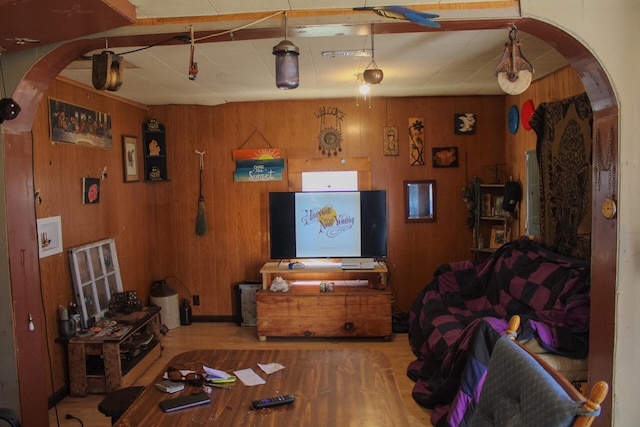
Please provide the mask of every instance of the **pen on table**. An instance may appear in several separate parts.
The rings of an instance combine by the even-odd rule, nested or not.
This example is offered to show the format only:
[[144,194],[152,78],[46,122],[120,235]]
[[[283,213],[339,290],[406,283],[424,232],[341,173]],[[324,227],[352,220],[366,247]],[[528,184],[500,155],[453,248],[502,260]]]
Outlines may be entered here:
[[221,388],[229,390],[231,390],[231,387],[226,385],[220,384],[210,383],[208,383],[204,386],[206,387],[210,387]]

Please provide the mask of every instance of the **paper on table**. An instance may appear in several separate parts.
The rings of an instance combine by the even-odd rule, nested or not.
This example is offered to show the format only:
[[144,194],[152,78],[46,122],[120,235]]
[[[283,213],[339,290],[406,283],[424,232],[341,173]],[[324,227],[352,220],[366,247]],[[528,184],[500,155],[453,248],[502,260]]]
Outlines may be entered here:
[[234,371],[234,374],[242,381],[245,386],[253,386],[263,384],[267,382],[259,376],[251,368],[247,368],[242,370]]
[[231,378],[231,375],[230,375],[224,371],[208,367],[203,365],[203,368],[208,377],[218,378],[223,379],[227,379]]
[[258,363],[258,366],[267,374],[271,374],[281,370],[285,368],[284,366],[278,363],[272,362],[273,363],[263,364]]

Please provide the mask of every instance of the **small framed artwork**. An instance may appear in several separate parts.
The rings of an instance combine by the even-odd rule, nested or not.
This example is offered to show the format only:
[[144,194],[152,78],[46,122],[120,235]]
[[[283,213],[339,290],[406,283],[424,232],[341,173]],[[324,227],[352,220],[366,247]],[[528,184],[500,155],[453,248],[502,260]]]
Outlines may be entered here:
[[404,181],[405,205],[405,222],[436,222],[436,184],[435,180],[420,180],[418,181]]
[[476,114],[472,113],[454,113],[454,133],[464,135],[471,135],[476,133],[477,119]]
[[124,181],[127,182],[132,182],[139,181],[138,157],[137,152],[137,137],[122,135],[123,153],[123,159]]
[[502,196],[495,196],[494,199],[493,216],[496,216],[501,217],[505,216],[505,212],[503,208],[503,203],[504,197]]
[[61,227],[61,216],[56,216],[54,217],[42,218],[37,220],[39,251],[39,258],[43,258],[55,254],[61,253],[63,249]]
[[483,217],[488,217],[493,216],[493,207],[491,201],[491,194],[485,193],[481,195],[482,209],[481,213]]
[[458,167],[458,147],[437,147],[432,149],[432,166],[435,168],[441,168]]
[[385,126],[383,132],[383,154],[386,156],[396,156],[399,154],[398,135],[398,126]]
[[491,229],[490,242],[490,248],[498,248],[505,243],[505,231],[503,227],[497,225],[493,225]]
[[84,177],[83,180],[83,197],[82,195],[83,204],[98,204],[100,200],[100,179],[96,178],[88,178]]

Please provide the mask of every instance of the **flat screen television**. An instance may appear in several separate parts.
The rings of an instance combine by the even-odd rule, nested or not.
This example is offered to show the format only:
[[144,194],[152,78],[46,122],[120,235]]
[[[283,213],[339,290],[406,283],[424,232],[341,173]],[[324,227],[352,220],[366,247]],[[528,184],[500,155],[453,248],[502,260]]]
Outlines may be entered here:
[[386,190],[369,190],[364,191],[314,192],[270,192],[269,197],[270,250],[270,259],[333,258],[387,258],[387,219]]

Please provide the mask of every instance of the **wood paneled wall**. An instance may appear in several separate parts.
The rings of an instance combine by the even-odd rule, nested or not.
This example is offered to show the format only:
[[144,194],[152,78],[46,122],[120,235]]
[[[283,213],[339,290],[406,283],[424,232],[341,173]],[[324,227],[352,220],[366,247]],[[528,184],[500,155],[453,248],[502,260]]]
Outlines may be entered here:
[[[321,107],[335,107],[346,114],[342,124],[343,142],[341,156],[348,162],[350,157],[369,157],[371,162],[371,188],[387,190],[389,227],[388,260],[393,266],[392,284],[397,296],[398,307],[405,311],[441,262],[470,258],[471,231],[465,227],[467,212],[459,191],[472,174],[490,179],[493,172],[487,165],[504,161],[504,124],[503,97],[373,98],[371,108],[356,106],[355,99],[257,102],[210,107],[165,106],[152,108],[152,113],[167,129],[170,183],[152,185],[160,188],[162,205],[157,211],[165,213],[169,224],[163,238],[169,242],[159,262],[165,268],[159,276],[174,275],[184,282],[192,294],[200,294],[202,305],[193,309],[195,315],[230,315],[233,310],[233,283],[248,279],[259,280],[259,269],[268,257],[268,236],[267,207],[269,191],[288,191],[288,182],[233,183],[235,165],[231,158],[232,149],[280,147],[284,158],[322,158],[316,140],[321,128],[316,114]],[[405,224],[403,180],[435,179],[437,183],[437,223]],[[425,166],[409,166],[409,117],[424,118],[426,149]],[[198,196],[198,159],[195,150],[205,151],[204,192],[206,205],[208,232],[204,237],[195,236],[194,229]],[[459,167],[434,169],[431,162],[431,148],[457,145],[460,154]],[[454,114],[474,111],[478,116],[478,129],[476,135],[454,135]],[[383,156],[383,126],[398,126],[399,156]]]
[[[535,103],[560,99],[581,92],[576,74],[569,69],[535,83],[521,97],[485,96],[413,98],[372,98],[371,109],[354,99],[254,102],[211,107],[166,105],[146,108],[59,78],[48,90],[48,97],[112,115],[114,148],[107,150],[68,144],[52,144],[49,135],[49,115],[47,98],[42,101],[34,128],[34,187],[39,191],[36,206],[37,218],[61,215],[64,253],[41,259],[40,266],[54,381],[52,393],[65,386],[67,365],[64,346],[53,342],[58,335],[56,320],[58,304],[66,305],[74,296],[65,249],[108,237],[115,237],[124,288],[135,291],[146,304],[152,282],[162,278],[184,298],[198,293],[202,305],[193,308],[193,315],[205,318],[230,318],[235,312],[234,283],[259,279],[259,269],[268,257],[268,191],[287,191],[288,182],[234,183],[231,150],[239,148],[280,148],[284,158],[311,159],[324,157],[317,147],[321,121],[315,116],[321,107],[336,107],[346,114],[342,123],[343,142],[340,157],[369,157],[371,164],[371,188],[387,190],[389,234],[388,255],[397,310],[406,311],[441,263],[471,258],[471,230],[466,227],[468,213],[459,191],[474,175],[489,183],[495,180],[494,163],[508,163],[510,170],[499,173],[501,182],[510,175],[524,180],[523,151],[536,146],[534,133],[521,130],[513,137],[506,128],[506,109],[531,97]],[[122,135],[135,135],[141,145],[141,125],[153,116],[167,128],[168,183],[123,183]],[[437,187],[437,223],[405,223],[403,180],[435,179]],[[409,117],[424,118],[425,166],[411,166],[409,162]],[[208,232],[201,237],[194,234],[198,202],[199,157],[194,151],[204,151],[204,192]],[[100,205],[81,205],[81,177],[100,177],[106,165],[107,177],[102,181]],[[458,146],[459,166],[455,168],[432,168],[430,152],[433,147]],[[476,135],[454,135],[454,114],[468,112],[477,113]],[[398,126],[399,156],[383,156],[383,127]],[[142,167],[142,149],[139,145],[139,163]]]

